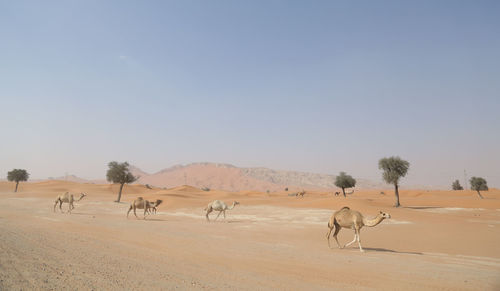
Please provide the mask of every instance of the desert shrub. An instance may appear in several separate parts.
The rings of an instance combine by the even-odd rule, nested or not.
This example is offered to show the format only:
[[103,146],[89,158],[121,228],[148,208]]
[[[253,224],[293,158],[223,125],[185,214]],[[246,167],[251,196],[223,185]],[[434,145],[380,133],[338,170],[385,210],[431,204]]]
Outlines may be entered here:
[[124,184],[134,183],[139,177],[133,176],[129,169],[129,165],[127,162],[121,163],[115,162],[117,161],[113,161],[108,164],[109,168],[107,172],[107,181],[114,183],[120,184],[120,187],[117,200],[114,202],[120,202],[122,191]]
[[471,189],[477,191],[477,193],[482,200],[483,198],[483,197],[480,192],[481,191],[487,191],[489,190],[485,179],[480,177],[473,177],[470,179]]
[[394,185],[395,189],[396,202],[394,206],[399,207],[400,206],[399,197],[399,193],[398,189],[399,185],[399,180],[407,174],[410,164],[406,161],[397,156],[387,158],[383,158],[379,160],[379,169],[383,169],[383,179],[388,183]]
[[459,180],[455,180],[452,184],[452,189],[455,190],[463,190],[463,187],[460,185]]
[[14,169],[11,171],[9,171],[7,177],[8,181],[12,181],[16,182],[15,191],[13,192],[17,192],[18,188],[18,185],[20,181],[27,181],[29,177],[29,173],[24,169]]
[[335,184],[337,187],[341,188],[343,193],[344,197],[346,197],[345,188],[351,188],[355,186],[356,182],[356,181],[352,176],[348,175],[344,172],[340,172],[338,176],[336,177]]

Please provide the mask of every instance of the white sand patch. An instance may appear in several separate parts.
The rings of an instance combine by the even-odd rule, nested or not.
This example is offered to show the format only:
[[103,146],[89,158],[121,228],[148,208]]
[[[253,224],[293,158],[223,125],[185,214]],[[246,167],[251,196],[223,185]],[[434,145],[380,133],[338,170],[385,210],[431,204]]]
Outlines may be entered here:
[[463,211],[471,212],[472,211],[483,211],[486,209],[482,208],[465,208],[451,207],[447,207],[445,208],[429,208],[415,209],[415,210],[428,212],[435,213],[447,213]]
[[[243,221],[256,224],[276,224],[293,226],[302,228],[307,225],[312,225],[327,226],[328,221],[334,210],[322,209],[300,209],[283,207],[269,206],[238,206],[232,210],[226,210],[226,220],[234,220]],[[205,212],[200,212],[199,209],[189,209],[185,208],[170,212],[165,212],[166,215],[184,217],[188,217],[196,219],[205,219]],[[413,222],[405,221],[401,221],[393,219],[388,219],[382,223],[391,225],[410,224]],[[218,213],[219,212],[215,211],[208,215],[212,221],[217,217]],[[221,214],[218,219],[219,220],[223,219],[223,215]]]
[[474,219],[470,219],[466,221],[471,222],[478,223],[495,224],[500,224],[500,221],[494,220],[484,220]]
[[37,202],[45,200],[46,199],[36,198],[31,198],[27,197],[25,198],[19,197],[15,197],[13,198],[7,198],[7,200],[21,201],[26,202]]
[[86,205],[120,205],[114,202],[104,202],[100,201],[102,202],[94,201],[88,201],[90,202],[85,202]]
[[36,216],[34,217],[39,218],[51,221],[59,222],[61,220],[52,218],[41,216]]
[[391,219],[387,219],[383,221],[382,224],[390,224],[394,225],[407,224],[413,224],[413,222],[400,220]]
[[173,216],[187,217],[199,219],[205,218],[204,214],[198,214],[191,212],[181,211],[178,211],[174,212],[158,212],[158,214],[163,214]]
[[473,256],[461,255],[452,255],[441,253],[424,253],[425,255],[430,256],[437,257],[445,259],[450,263],[462,264],[477,265],[484,265],[489,266],[500,267],[500,259],[496,258],[488,257]]

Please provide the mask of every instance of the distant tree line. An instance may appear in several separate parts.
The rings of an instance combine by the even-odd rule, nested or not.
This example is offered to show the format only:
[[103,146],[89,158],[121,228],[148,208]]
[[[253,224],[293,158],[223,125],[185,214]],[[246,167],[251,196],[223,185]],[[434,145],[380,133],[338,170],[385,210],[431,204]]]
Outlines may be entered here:
[[[400,207],[399,191],[400,179],[406,176],[409,169],[410,163],[396,156],[379,159],[378,166],[382,171],[382,175],[383,179],[386,183],[394,185],[395,195],[395,202],[394,207]],[[107,181],[121,185],[120,186],[117,199],[114,202],[120,202],[123,188],[125,184],[129,184],[137,181],[139,177],[134,176],[130,170],[128,162],[119,163],[114,160],[108,164],[108,170],[106,174]],[[345,172],[341,172],[336,177],[334,185],[342,189],[342,194],[346,197],[345,189],[352,188],[356,186],[356,180]],[[19,182],[24,181],[28,181],[29,177],[29,173],[24,169],[14,169],[8,172],[7,176],[7,180],[16,183],[14,192],[18,191]],[[487,181],[481,177],[472,177],[469,181],[472,190],[476,191],[479,197],[482,199],[481,191],[488,191]],[[452,184],[452,190],[464,190],[460,184],[459,180],[455,180]],[[203,191],[210,191],[210,188],[204,186]],[[151,189],[150,185],[145,186]],[[288,186],[285,190],[288,191]]]

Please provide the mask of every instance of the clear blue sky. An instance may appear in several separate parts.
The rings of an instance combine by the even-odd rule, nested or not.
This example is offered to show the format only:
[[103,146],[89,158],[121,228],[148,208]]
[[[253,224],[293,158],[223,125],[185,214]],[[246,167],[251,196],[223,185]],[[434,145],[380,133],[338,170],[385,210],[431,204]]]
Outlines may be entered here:
[[206,161],[228,163],[244,167],[263,166],[271,168],[336,174],[345,171],[357,178],[382,179],[376,162],[384,156],[398,155],[411,163],[410,173],[402,184],[450,185],[454,178],[463,179],[463,171],[486,178],[491,186],[500,188],[500,1],[117,1],[0,1],[0,176],[13,168],[26,168],[35,179],[63,175],[67,172],[86,178],[103,178],[109,160],[128,161],[146,171],[153,172],[174,164]]

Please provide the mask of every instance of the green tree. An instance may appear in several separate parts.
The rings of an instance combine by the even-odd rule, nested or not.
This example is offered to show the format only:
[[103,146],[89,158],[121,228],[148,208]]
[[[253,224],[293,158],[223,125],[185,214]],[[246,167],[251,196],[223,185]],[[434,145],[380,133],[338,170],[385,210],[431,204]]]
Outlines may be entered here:
[[459,180],[455,180],[452,184],[452,189],[455,190],[463,190],[463,187],[460,185]]
[[8,173],[7,177],[8,181],[12,181],[16,182],[15,191],[16,193],[18,189],[18,185],[20,181],[27,181],[29,177],[29,173],[26,170],[22,169],[13,169],[12,171],[8,172]]
[[134,183],[139,177],[133,176],[129,169],[129,165],[127,162],[121,163],[115,162],[117,161],[113,161],[108,164],[109,168],[107,172],[107,181],[114,183],[120,184],[120,187],[117,200],[114,202],[120,202],[122,191],[124,184]]
[[399,185],[399,180],[407,174],[409,167],[409,162],[404,160],[397,156],[387,158],[383,158],[379,160],[379,169],[383,169],[383,179],[388,183],[394,185],[395,189],[396,202],[394,207],[400,207],[399,197],[399,193],[398,189]]
[[470,180],[471,188],[472,190],[476,190],[480,198],[483,199],[483,197],[480,193],[480,191],[486,191],[488,190],[487,181],[484,179],[480,177],[472,177]]
[[344,197],[346,197],[345,188],[351,188],[355,186],[356,182],[356,181],[352,176],[348,175],[344,172],[340,172],[340,174],[336,177],[335,181],[335,185],[340,188],[341,188],[343,193]]

